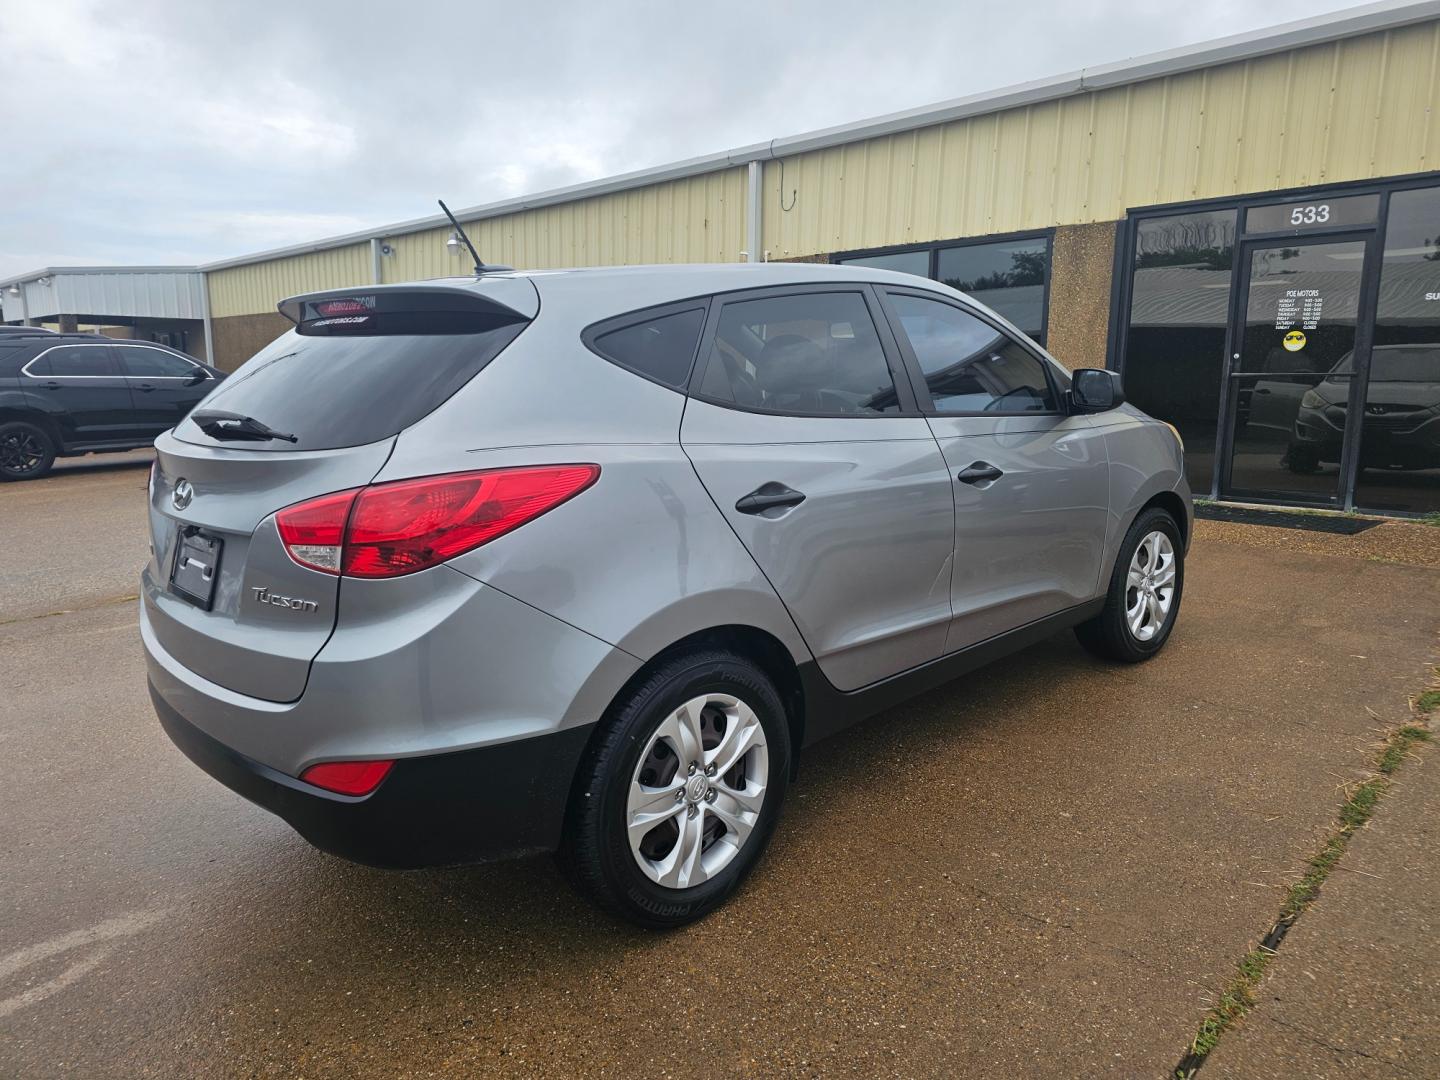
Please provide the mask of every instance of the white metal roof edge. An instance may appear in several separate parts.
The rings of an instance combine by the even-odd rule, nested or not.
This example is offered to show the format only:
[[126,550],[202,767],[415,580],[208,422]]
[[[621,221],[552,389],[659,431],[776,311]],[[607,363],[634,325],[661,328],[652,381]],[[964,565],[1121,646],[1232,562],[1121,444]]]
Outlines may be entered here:
[[202,269],[194,265],[178,266],[127,266],[80,266],[46,267],[0,280],[0,288],[32,282],[42,277],[51,277],[59,275],[108,273],[132,275],[154,273],[198,273]]
[[[965,97],[578,184],[471,207],[455,212],[461,222],[478,220],[715,172],[723,169],[930,126],[1052,100],[1078,93],[1114,87],[1414,24],[1440,18],[1440,0],[1383,0],[1373,3],[1245,33],[1075,71]],[[197,268],[206,272],[332,249],[442,227],[449,222],[438,214],[376,228],[203,264]]]

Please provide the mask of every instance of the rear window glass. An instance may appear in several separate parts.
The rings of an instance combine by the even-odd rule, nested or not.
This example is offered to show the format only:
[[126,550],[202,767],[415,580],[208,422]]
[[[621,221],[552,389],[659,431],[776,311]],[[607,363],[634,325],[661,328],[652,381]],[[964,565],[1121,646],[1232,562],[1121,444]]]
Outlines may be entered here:
[[[364,444],[394,436],[438,407],[501,352],[529,323],[519,321],[479,333],[310,337],[289,331],[246,362],[203,402],[203,408],[228,411],[253,418],[279,432],[294,434],[298,441],[244,442],[244,449],[279,451],[331,449]],[[210,440],[189,424],[182,428],[186,438]]]
[[617,364],[653,380],[674,388],[683,388],[688,380],[706,313],[706,308],[697,306],[688,310],[667,312],[614,329],[606,329],[614,323],[606,323],[588,338],[587,343],[596,352]]

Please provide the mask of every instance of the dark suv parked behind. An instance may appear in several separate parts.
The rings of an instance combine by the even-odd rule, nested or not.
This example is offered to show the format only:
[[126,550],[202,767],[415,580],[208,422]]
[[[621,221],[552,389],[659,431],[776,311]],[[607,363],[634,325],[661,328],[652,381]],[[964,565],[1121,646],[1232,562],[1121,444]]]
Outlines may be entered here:
[[0,338],[0,480],[23,480],[44,476],[57,456],[128,450],[150,445],[157,435],[173,427],[225,377],[223,373],[177,351],[153,343],[115,340],[96,335],[55,333],[37,329],[29,334],[10,327]]

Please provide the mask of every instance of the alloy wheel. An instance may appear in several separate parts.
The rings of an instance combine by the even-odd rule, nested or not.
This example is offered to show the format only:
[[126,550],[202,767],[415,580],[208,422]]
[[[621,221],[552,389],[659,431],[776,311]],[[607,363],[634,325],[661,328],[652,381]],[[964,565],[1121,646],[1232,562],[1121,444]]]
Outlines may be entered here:
[[1136,641],[1149,642],[1163,629],[1174,601],[1176,574],[1176,553],[1171,537],[1156,529],[1144,536],[1133,554],[1128,572],[1125,602],[1127,628]]
[[684,889],[699,885],[724,870],[744,846],[759,819],[767,788],[769,760],[764,729],[754,711],[740,699],[724,693],[709,693],[690,699],[669,715],[653,732],[632,777],[627,798],[626,823],[631,850],[642,871],[653,881],[667,888]]
[[0,468],[11,475],[22,476],[32,471],[44,461],[45,451],[40,439],[32,433],[23,431],[11,433],[0,440]]

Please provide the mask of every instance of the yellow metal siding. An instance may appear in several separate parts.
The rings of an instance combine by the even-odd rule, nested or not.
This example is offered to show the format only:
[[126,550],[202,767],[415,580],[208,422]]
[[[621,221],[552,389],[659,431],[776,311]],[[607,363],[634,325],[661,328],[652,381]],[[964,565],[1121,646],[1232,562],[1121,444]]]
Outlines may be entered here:
[[[1119,219],[1127,208],[1440,169],[1440,22],[1430,22],[817,150],[765,163],[763,173],[763,246],[773,259]],[[746,242],[746,168],[742,166],[466,224],[483,258],[524,268],[738,260]],[[212,272],[208,277],[214,317],[272,311],[277,298],[302,291],[371,281],[369,245],[364,244]],[[468,259],[447,249],[448,227],[386,238],[395,252],[381,262],[387,283],[468,273]]]
[[297,293],[371,283],[372,279],[370,248],[368,242],[350,246],[214,271],[206,274],[212,318],[274,312],[277,301]]
[[[739,261],[744,244],[746,170],[742,167],[467,223],[465,228],[483,259],[526,269],[602,265]],[[445,243],[451,230],[447,227],[387,238],[395,253],[382,261],[385,282],[417,280],[469,273],[469,256],[452,253]]]
[[777,258],[1119,219],[1131,207],[1436,170],[1440,162],[1440,23],[1432,22],[1048,102],[789,157],[784,160],[784,202],[796,193],[793,209],[781,209],[780,160],[765,163],[764,247]]

